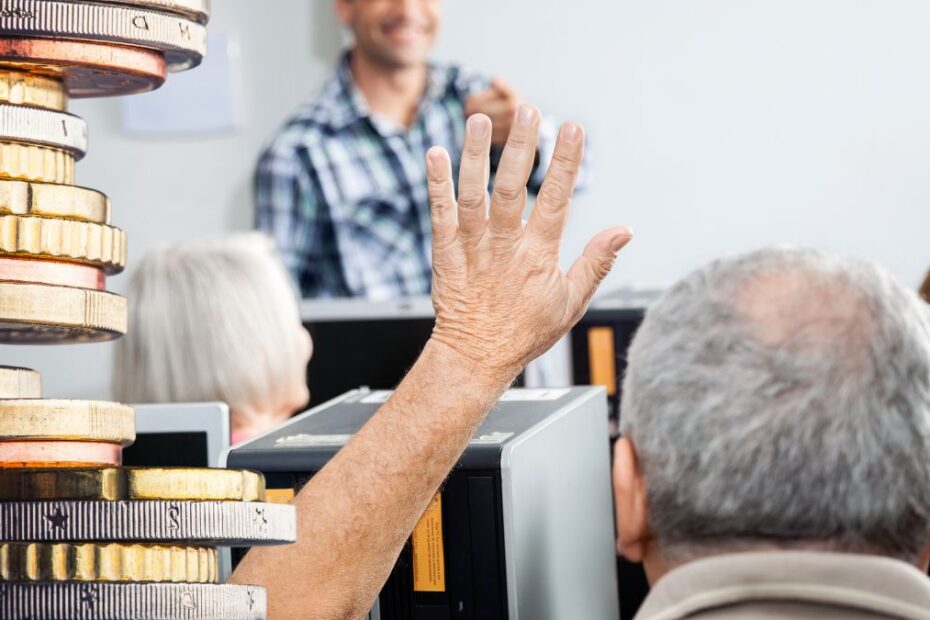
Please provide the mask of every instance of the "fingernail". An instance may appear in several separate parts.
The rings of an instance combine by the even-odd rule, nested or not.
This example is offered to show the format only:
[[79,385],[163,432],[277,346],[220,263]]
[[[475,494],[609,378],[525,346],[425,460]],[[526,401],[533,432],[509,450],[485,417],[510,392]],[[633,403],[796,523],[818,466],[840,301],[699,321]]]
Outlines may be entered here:
[[568,123],[561,129],[561,136],[564,141],[572,143],[578,142],[581,138],[583,134],[583,130],[581,126],[576,123]]
[[525,125],[532,124],[535,119],[536,113],[536,108],[530,105],[524,104],[518,108],[517,120],[518,124]]
[[467,124],[469,135],[474,138],[484,138],[487,132],[489,123],[487,117],[483,115],[474,115],[469,118]]
[[431,165],[440,165],[444,162],[444,158],[445,154],[441,147],[433,147],[427,152],[427,156],[428,160]]
[[632,240],[633,232],[629,228],[627,231],[619,233],[612,239],[610,246],[614,254],[616,254]]

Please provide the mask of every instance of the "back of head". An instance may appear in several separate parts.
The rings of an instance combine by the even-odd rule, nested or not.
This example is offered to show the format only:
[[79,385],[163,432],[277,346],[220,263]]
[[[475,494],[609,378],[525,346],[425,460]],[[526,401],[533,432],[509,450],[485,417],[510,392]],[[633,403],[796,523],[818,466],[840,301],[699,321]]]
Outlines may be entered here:
[[132,279],[128,296],[130,304],[129,333],[118,343],[114,368],[114,393],[119,401],[135,403],[180,402],[221,400],[228,403],[233,411],[262,410],[294,391],[293,385],[304,385],[305,359],[299,332],[300,320],[296,298],[285,270],[270,240],[256,232],[213,239],[189,241],[155,250],[145,257]]
[[930,309],[883,271],[866,264],[841,260],[812,250],[769,249],[715,262],[678,283],[649,312],[631,347],[623,397],[621,429],[635,444],[647,487],[650,525],[663,556],[680,562],[707,553],[767,546],[811,548],[881,554],[914,562],[930,540]]

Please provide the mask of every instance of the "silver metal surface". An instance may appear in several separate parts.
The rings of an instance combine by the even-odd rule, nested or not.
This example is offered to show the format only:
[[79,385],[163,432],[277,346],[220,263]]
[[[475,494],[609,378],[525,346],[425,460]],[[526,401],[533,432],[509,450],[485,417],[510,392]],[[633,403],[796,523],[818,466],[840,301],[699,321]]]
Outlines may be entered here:
[[9,583],[0,585],[0,619],[9,620],[147,620],[264,620],[267,608],[267,594],[263,588],[252,586],[183,584],[48,583],[28,584]]
[[648,308],[660,298],[667,288],[663,287],[645,286],[628,286],[610,291],[596,298],[590,306],[589,310],[606,310],[639,309]]
[[293,506],[252,502],[124,501],[39,501],[0,503],[0,542],[148,542],[175,543],[203,546],[259,546],[291,543],[296,541],[296,512]]
[[159,50],[164,53],[170,70],[177,71],[192,68],[200,64],[206,51],[206,29],[202,24],[179,16],[126,6],[55,0],[0,0],[0,35],[24,37],[51,37],[85,41],[99,41],[124,44]]
[[435,314],[430,296],[424,296],[385,301],[371,301],[363,299],[301,300],[300,311],[302,321],[311,323],[337,321],[396,320],[434,318]]
[[128,5],[138,8],[159,11],[166,11],[180,14],[196,20],[203,24],[207,24],[209,19],[211,7],[210,0],[96,0],[101,3],[110,4]]
[[574,388],[557,403],[531,400],[509,404],[525,409],[528,414],[538,415],[540,422],[504,446],[501,457],[502,498],[508,605],[510,620],[561,620],[565,618],[583,617],[587,620],[616,620],[619,616],[612,496],[611,490],[607,402],[603,388]]
[[[354,400],[371,394],[370,390],[366,388],[351,390],[331,400],[303,412],[296,414],[286,422],[275,427],[235,446],[236,449],[248,446],[253,445],[268,436],[289,427],[301,425],[305,417],[319,413],[323,411],[337,406],[345,402]],[[229,467],[228,462],[229,453],[235,448],[229,447],[221,453],[219,467]]]
[[29,107],[0,104],[0,141],[26,143],[52,147],[70,152],[78,161],[86,154],[88,143],[87,123],[82,119],[70,114]]

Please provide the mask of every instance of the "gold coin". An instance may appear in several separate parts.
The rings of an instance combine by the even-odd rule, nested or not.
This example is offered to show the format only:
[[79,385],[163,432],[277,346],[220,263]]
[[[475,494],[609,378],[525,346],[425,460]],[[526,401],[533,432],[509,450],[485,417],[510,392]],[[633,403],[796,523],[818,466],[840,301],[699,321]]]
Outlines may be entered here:
[[125,231],[111,226],[65,219],[16,215],[0,215],[0,255],[79,262],[102,268],[108,274],[118,273],[124,269],[127,259],[127,243]]
[[216,583],[218,579],[218,553],[216,549],[194,547],[105,543],[71,544],[8,543],[0,545],[0,582],[107,582],[192,583]]
[[64,111],[67,107],[68,99],[63,82],[49,77],[16,71],[0,70],[0,102],[16,105],[35,107],[57,111]]
[[9,180],[0,180],[0,214],[40,216],[78,220],[99,224],[110,224],[110,203],[106,195],[95,190],[69,185]]
[[103,291],[29,283],[0,282],[0,343],[15,344],[50,342],[105,341],[124,335],[127,328],[127,308],[125,298]]
[[51,183],[74,184],[74,174],[75,160],[74,156],[64,151],[47,147],[8,142],[0,142],[0,178],[7,178]]
[[37,399],[0,400],[0,441],[73,441],[114,443],[129,446],[135,439],[134,413],[131,407],[116,403],[92,401]]
[[0,399],[41,398],[41,377],[36,371],[29,369],[0,366]]
[[102,468],[98,469],[18,469],[0,470],[0,501],[43,501],[52,500],[87,501],[158,500],[201,501],[233,501],[256,502],[264,501],[265,494],[264,477],[253,472],[217,469],[153,468]]

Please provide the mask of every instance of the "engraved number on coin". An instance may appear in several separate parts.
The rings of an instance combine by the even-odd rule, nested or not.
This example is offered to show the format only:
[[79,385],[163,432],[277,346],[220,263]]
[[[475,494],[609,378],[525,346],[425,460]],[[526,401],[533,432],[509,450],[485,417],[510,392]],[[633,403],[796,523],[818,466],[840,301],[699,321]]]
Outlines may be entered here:
[[265,509],[257,507],[255,509],[255,513],[253,517],[253,524],[259,527],[259,528],[262,533],[267,533],[269,525]]
[[189,590],[182,591],[182,608],[194,610],[198,608],[197,607],[193,591]]
[[60,508],[56,508],[54,512],[45,516],[45,518],[54,529],[63,530],[65,526],[70,518],[70,516]]
[[132,25],[137,28],[148,31],[150,28],[146,16],[142,15],[136,15],[132,20]]
[[36,16],[34,12],[20,8],[5,8],[0,10],[0,18],[35,19]]
[[180,509],[176,506],[171,506],[168,510],[168,517],[170,521],[168,527],[171,532],[178,532],[181,526],[180,521]]
[[92,584],[84,584],[81,588],[81,601],[83,605],[92,611],[99,599],[99,586]]

